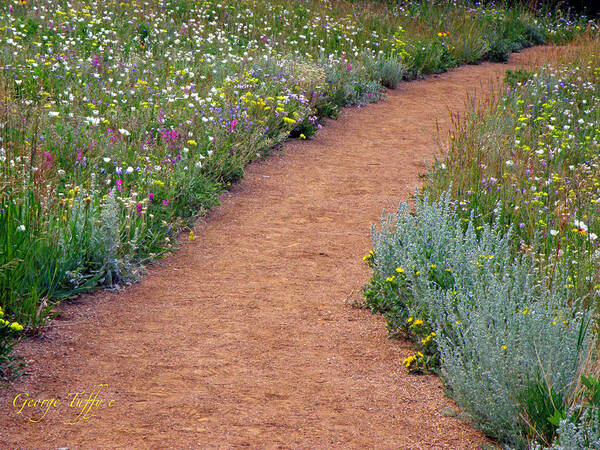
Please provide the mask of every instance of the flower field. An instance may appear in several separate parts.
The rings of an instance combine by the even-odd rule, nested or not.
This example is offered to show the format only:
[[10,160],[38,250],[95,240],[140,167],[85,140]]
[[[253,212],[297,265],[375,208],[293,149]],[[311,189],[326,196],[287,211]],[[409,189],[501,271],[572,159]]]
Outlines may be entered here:
[[600,293],[600,226],[598,158],[600,139],[600,42],[596,32],[578,42],[563,60],[535,71],[507,72],[505,89],[491,102],[471,110],[452,131],[447,156],[430,170],[423,194],[418,198],[414,216],[405,203],[396,214],[384,217],[380,229],[373,232],[374,251],[364,258],[375,272],[365,289],[366,301],[373,311],[385,314],[391,333],[412,337],[419,352],[403,361],[410,372],[440,372],[457,402],[487,434],[516,448],[597,448],[600,442],[600,391],[597,336]]
[[44,324],[56,302],[96,287],[110,287],[137,279],[141,266],[164,253],[173,245],[174,235],[217,203],[218,193],[240,177],[249,161],[266,156],[289,136],[307,139],[318,129],[320,117],[334,116],[340,106],[373,102],[383,95],[383,87],[394,87],[399,81],[486,59],[503,60],[514,50],[544,42],[565,42],[584,31],[585,21],[571,21],[559,15],[535,17],[525,11],[415,2],[392,6],[373,3],[334,2],[220,1],[163,0],[122,2],[99,0],[94,1],[18,0],[0,4],[0,48],[3,58],[0,92],[0,304],[7,316],[30,329]]

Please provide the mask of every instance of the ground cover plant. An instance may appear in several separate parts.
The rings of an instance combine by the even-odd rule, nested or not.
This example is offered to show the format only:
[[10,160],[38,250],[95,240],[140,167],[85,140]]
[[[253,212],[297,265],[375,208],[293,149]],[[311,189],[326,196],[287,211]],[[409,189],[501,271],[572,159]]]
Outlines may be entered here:
[[536,16],[524,10],[425,2],[390,4],[346,2],[211,1],[167,0],[117,2],[106,0],[13,0],[0,4],[0,49],[3,61],[0,82],[0,304],[7,316],[31,329],[44,325],[56,302],[96,287],[111,287],[137,279],[141,266],[164,253],[173,243],[175,234],[217,203],[218,193],[243,175],[245,164],[264,156],[289,136],[305,139],[315,132],[321,116],[334,116],[339,106],[368,103],[381,97],[383,86],[394,87],[399,81],[485,59],[504,60],[512,50],[539,43],[568,41],[584,29],[587,23],[560,16]]
[[592,34],[559,64],[532,71],[507,72],[505,91],[482,107],[474,108],[451,133],[447,157],[437,162],[428,175],[423,196],[418,196],[413,214],[404,203],[398,213],[384,216],[380,228],[373,231],[374,251],[365,257],[375,273],[365,289],[366,303],[373,311],[385,314],[390,332],[413,338],[418,352],[403,361],[410,372],[440,372],[456,401],[487,434],[513,447],[591,448],[598,444],[599,399],[597,338],[600,285],[598,232],[600,234],[598,159],[600,136],[599,92],[600,86],[600,40]]

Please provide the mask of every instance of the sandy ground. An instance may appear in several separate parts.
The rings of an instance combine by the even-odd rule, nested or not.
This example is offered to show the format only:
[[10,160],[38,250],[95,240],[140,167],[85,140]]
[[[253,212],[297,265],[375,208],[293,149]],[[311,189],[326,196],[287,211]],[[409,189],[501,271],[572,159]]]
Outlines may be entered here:
[[[444,140],[451,124],[449,111],[464,111],[467,96],[484,98],[492,82],[499,83],[507,69],[536,58],[547,58],[553,50],[539,47],[514,55],[508,63],[464,67],[420,81],[403,83],[384,100],[368,107],[346,109],[338,120],[329,122],[313,140],[286,142],[282,153],[248,167],[245,179],[222,197],[222,205],[196,226],[196,239],[150,269],[142,282],[115,292],[101,292],[61,306],[62,314],[42,337],[21,342],[18,351],[31,361],[28,373],[0,394],[0,448],[238,448],[476,448],[487,440],[465,422],[439,412],[456,406],[446,397],[438,377],[408,375],[401,363],[412,352],[407,342],[387,339],[383,318],[349,306],[371,274],[361,259],[370,249],[370,225],[378,221],[383,208],[390,210],[413,193],[428,162],[439,151],[435,141],[438,127]],[[56,399],[39,422],[28,421],[42,416],[49,404],[21,407],[25,399]]]

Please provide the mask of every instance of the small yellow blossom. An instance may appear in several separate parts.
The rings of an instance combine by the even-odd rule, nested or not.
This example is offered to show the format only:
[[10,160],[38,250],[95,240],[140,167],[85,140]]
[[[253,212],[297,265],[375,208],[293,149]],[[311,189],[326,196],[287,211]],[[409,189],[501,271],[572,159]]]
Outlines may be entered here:
[[371,249],[368,254],[363,257],[363,261],[366,261],[374,258],[374,253]]
[[23,326],[20,324],[16,322],[13,322],[10,326],[11,329],[18,332],[23,330]]

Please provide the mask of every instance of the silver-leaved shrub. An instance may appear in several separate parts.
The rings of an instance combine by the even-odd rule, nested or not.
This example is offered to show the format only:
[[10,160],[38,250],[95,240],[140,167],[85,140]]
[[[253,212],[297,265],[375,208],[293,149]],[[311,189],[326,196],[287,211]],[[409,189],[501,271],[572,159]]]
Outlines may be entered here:
[[[430,201],[426,196],[416,202],[414,214],[406,203],[401,204],[397,213],[384,215],[379,231],[374,227],[372,232],[374,247],[371,265],[375,272],[369,290],[389,297],[380,300],[386,312],[398,315],[397,324],[407,317],[422,319],[434,331],[443,377],[457,402],[487,434],[517,447],[525,447],[535,435],[534,429],[538,424],[547,425],[545,407],[556,399],[569,399],[579,375],[578,369],[591,344],[592,333],[588,317],[575,306],[558,271],[552,283],[538,276],[530,255],[513,256],[509,245],[510,229],[497,223],[475,227],[472,221],[465,222],[456,215],[450,196],[446,194],[436,201]],[[376,289],[374,280],[391,280],[399,275],[401,279],[394,289]],[[539,391],[531,390],[538,384],[543,387]],[[541,392],[538,397],[527,394],[532,392]],[[549,399],[544,395],[546,391],[553,396]]]

